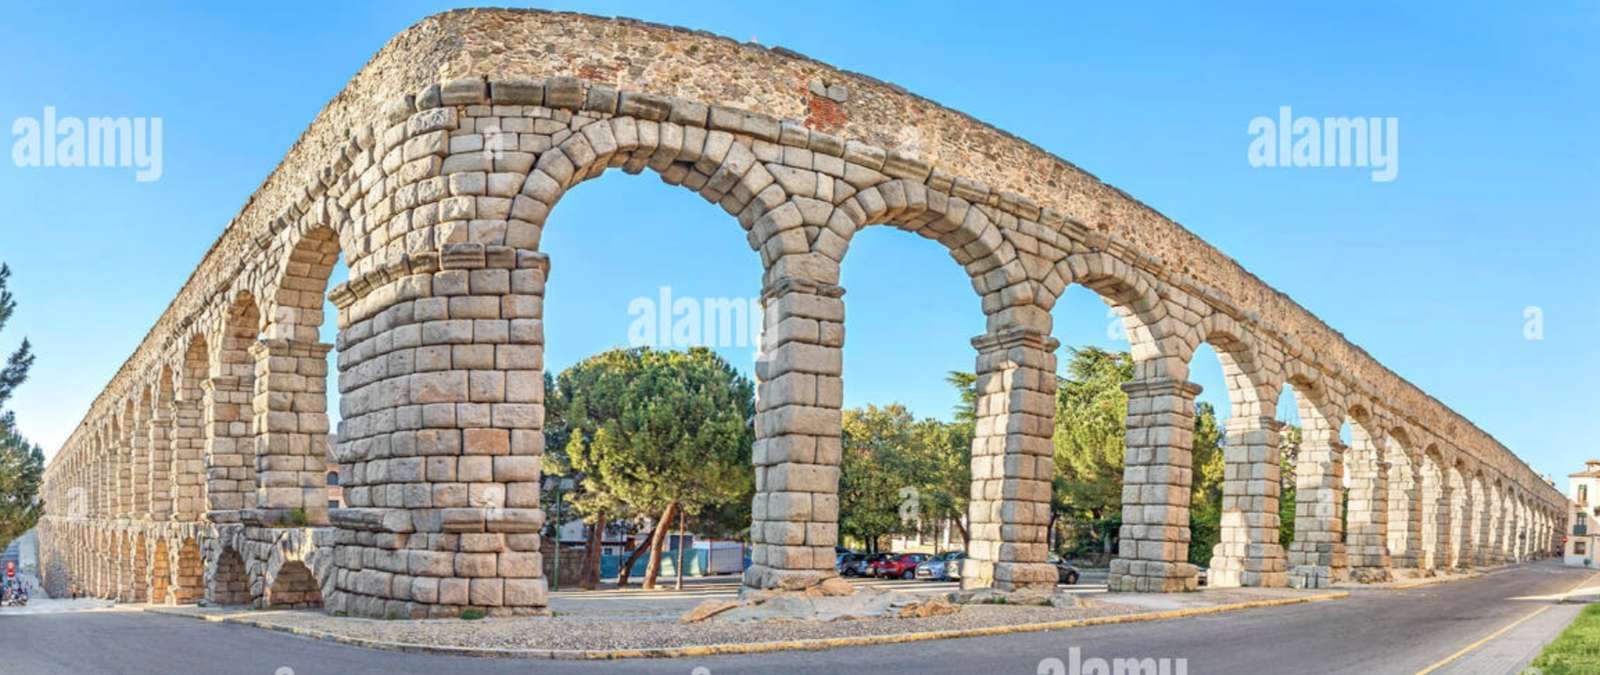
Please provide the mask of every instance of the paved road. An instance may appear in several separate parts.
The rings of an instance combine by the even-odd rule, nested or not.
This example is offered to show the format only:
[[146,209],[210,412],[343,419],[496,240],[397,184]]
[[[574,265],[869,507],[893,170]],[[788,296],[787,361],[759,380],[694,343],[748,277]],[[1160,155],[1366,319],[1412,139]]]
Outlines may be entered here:
[[[606,662],[553,662],[434,657],[359,649],[250,628],[133,612],[99,611],[0,617],[0,632],[9,648],[0,652],[0,673],[207,673],[251,675],[513,673],[738,673],[849,672],[866,669],[876,672],[1023,674],[1069,672],[1074,647],[1082,658],[1187,658],[1187,673],[1414,673],[1552,603],[1552,597],[1587,578],[1589,573],[1545,563],[1502,570],[1476,579],[1403,591],[1359,591],[1346,600],[1164,622],[842,650],[692,659]],[[1560,624],[1534,617],[1480,649],[1503,652],[1501,640],[1522,640],[1508,651],[1526,653],[1552,636]],[[1546,625],[1534,635],[1522,635],[1541,623]],[[1484,667],[1465,672],[1507,672]],[[1454,669],[1472,662],[1470,653]]]

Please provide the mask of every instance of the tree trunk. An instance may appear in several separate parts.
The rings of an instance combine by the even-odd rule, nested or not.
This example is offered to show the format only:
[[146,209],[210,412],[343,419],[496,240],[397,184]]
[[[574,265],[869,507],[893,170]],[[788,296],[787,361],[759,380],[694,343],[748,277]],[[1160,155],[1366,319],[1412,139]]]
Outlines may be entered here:
[[962,540],[962,550],[965,551],[969,548],[970,541],[970,537],[969,533],[959,518],[951,519]]
[[676,560],[675,589],[681,591],[683,588],[683,581],[685,574],[685,551],[686,547],[684,543],[686,511],[679,508],[678,519],[678,551]]
[[649,546],[653,538],[647,539],[632,550],[624,560],[619,570],[618,581],[618,588],[625,588],[631,577],[631,569],[641,555],[645,553]]
[[645,590],[651,590],[655,589],[660,570],[661,555],[669,528],[669,524],[677,512],[678,506],[675,502],[669,504],[659,520],[655,524],[650,543],[650,555],[645,577],[641,587]]
[[606,523],[605,513],[597,514],[596,522],[591,527],[588,539],[579,582],[580,588],[587,590],[593,590],[598,587],[602,554],[603,539]]

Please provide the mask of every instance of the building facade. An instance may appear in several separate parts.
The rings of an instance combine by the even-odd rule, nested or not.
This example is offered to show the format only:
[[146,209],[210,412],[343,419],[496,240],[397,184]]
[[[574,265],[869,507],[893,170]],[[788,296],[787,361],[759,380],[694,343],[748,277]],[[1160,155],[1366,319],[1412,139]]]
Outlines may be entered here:
[[1563,557],[1566,564],[1573,566],[1596,567],[1595,556],[1596,539],[1600,534],[1600,460],[1588,460],[1584,470],[1569,475],[1569,492],[1571,501],[1568,526],[1565,532]]

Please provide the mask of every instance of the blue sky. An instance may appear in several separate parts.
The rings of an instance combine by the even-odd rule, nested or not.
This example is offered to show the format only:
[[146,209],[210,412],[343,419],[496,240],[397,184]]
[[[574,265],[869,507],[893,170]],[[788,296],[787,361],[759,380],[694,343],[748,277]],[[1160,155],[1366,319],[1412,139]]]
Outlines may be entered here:
[[[987,3],[981,13],[966,5],[818,2],[797,10],[717,3],[571,2],[557,8],[660,21],[784,47],[898,84],[1021,136],[1069,160],[1177,220],[1301,303],[1400,374],[1475,421],[1542,471],[1562,476],[1599,451],[1600,236],[1595,215],[1600,186],[1596,35],[1600,5],[1532,4],[1510,12],[1458,3],[1301,8],[1254,2],[1221,9],[1171,5],[1124,8]],[[24,430],[52,452],[156,319],[212,241],[320,109],[391,35],[448,4],[427,2],[285,4],[257,9],[154,4],[139,9],[7,2],[0,37],[7,95],[0,97],[0,129],[54,106],[60,115],[163,118],[163,176],[142,184],[126,169],[23,168],[0,160],[0,259],[10,264],[20,309],[0,339],[1,350],[27,335],[39,351],[33,377],[11,403]],[[627,339],[629,301],[670,286],[676,298],[750,297],[758,293],[759,264],[721,210],[651,177],[607,176],[573,193],[552,216],[543,245],[554,261],[547,308],[548,361],[554,369]],[[920,415],[946,416],[955,399],[942,374],[974,364],[969,340],[984,326],[965,276],[935,243],[883,228],[857,237],[847,265],[846,403],[902,401]],[[1401,129],[1399,175],[1392,183],[1372,183],[1365,169],[1253,168],[1246,161],[1248,121],[1288,104],[1297,115],[1398,117]],[[1078,288],[1056,309],[1057,335],[1064,343],[1108,345],[1106,308],[1090,293]],[[1193,377],[1223,411],[1226,398],[1214,355],[1201,353]],[[1533,306],[1544,313],[1543,340],[1524,339],[1524,311]],[[748,369],[749,350],[726,349],[729,359]]]

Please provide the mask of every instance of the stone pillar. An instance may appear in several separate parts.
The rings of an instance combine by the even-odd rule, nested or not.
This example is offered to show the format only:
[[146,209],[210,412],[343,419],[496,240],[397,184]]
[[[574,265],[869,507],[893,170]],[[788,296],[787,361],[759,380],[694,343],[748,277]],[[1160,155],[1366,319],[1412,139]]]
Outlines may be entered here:
[[1388,475],[1391,469],[1390,463],[1383,461],[1376,443],[1369,437],[1359,433],[1353,437],[1349,466],[1350,485],[1347,503],[1348,512],[1347,555],[1352,574],[1365,583],[1389,580],[1391,561],[1388,545],[1389,489]]
[[171,463],[168,480],[172,503],[171,520],[182,522],[197,521],[206,510],[205,451],[207,433],[201,401],[179,399],[172,404],[172,426],[170,432]]
[[170,406],[157,405],[153,407],[146,434],[150,460],[144,489],[149,496],[149,518],[155,521],[165,521],[170,519],[172,514],[172,488],[170,475],[172,462],[172,423]]
[[134,406],[128,421],[129,427],[128,431],[129,455],[128,518],[135,520],[148,520],[150,512],[149,475],[150,467],[148,416],[146,403]]
[[1191,461],[1195,396],[1202,390],[1197,384],[1168,377],[1147,377],[1122,385],[1129,398],[1123,490],[1123,516],[1118,557],[1112,561],[1108,583],[1111,591],[1156,592],[1187,591],[1197,588],[1197,569],[1186,560],[1190,538],[1189,513],[1192,478]]
[[545,521],[538,497],[544,418],[542,306],[547,260],[538,253],[474,244],[452,244],[440,254],[412,253],[404,274],[378,287],[354,290],[342,283],[331,295],[340,309],[340,390],[344,420],[334,457],[340,462],[346,508],[332,510],[335,584],[324,598],[327,611],[363,616],[456,617],[470,607],[493,615],[536,614],[547,605],[538,535]]
[[251,386],[245,379],[234,376],[217,376],[202,381],[201,386],[206,391],[205,420],[206,448],[205,453],[207,509],[205,517],[213,523],[237,523],[243,509],[254,507],[253,442],[251,438]]
[[1503,543],[1504,529],[1504,519],[1501,494],[1492,484],[1486,487],[1486,502],[1483,507],[1487,531],[1484,540],[1486,548],[1485,565],[1493,566],[1503,564],[1504,560]]
[[744,571],[743,585],[752,589],[801,589],[835,576],[834,553],[837,537],[839,464],[841,460],[842,355],[844,308],[842,287],[792,276],[769,282],[763,293],[765,327],[756,372],[759,383],[753,455],[756,478],[751,534],[753,546],[751,566]]
[[246,522],[261,526],[316,526],[328,524],[326,474],[329,426],[326,410],[327,355],[333,345],[278,339],[259,340],[249,348],[255,360],[253,415],[255,483],[255,510],[247,514]]
[[973,338],[972,343],[979,353],[976,370],[976,423],[972,450],[968,557],[962,568],[962,588],[969,589],[992,587],[1007,591],[1030,589],[1053,591],[1058,573],[1048,561],[1048,530],[1052,481],[1054,471],[1052,438],[1056,388],[1055,355],[1059,342],[1042,333],[1024,328],[1012,328]]
[[1425,464],[1424,471],[1424,535],[1425,568],[1438,570],[1450,568],[1451,536],[1451,511],[1450,506],[1453,493],[1445,475],[1445,467],[1433,465],[1433,473],[1428,473],[1429,469]]
[[1492,565],[1492,521],[1490,509],[1492,505],[1492,497],[1487,487],[1480,482],[1475,480],[1473,494],[1474,498],[1472,506],[1472,525],[1474,533],[1474,562],[1478,567]]
[[1279,509],[1281,492],[1280,433],[1283,423],[1269,417],[1248,416],[1230,418],[1225,423],[1226,441],[1223,447],[1225,462],[1220,539],[1213,552],[1207,584],[1214,587],[1253,586],[1280,587],[1288,585],[1286,556],[1279,539],[1280,527]]
[[1296,468],[1296,515],[1295,536],[1289,551],[1289,584],[1296,588],[1324,588],[1344,579],[1349,571],[1343,536],[1342,509],[1344,445],[1338,440],[1338,430],[1322,419],[1304,421],[1302,446]]

